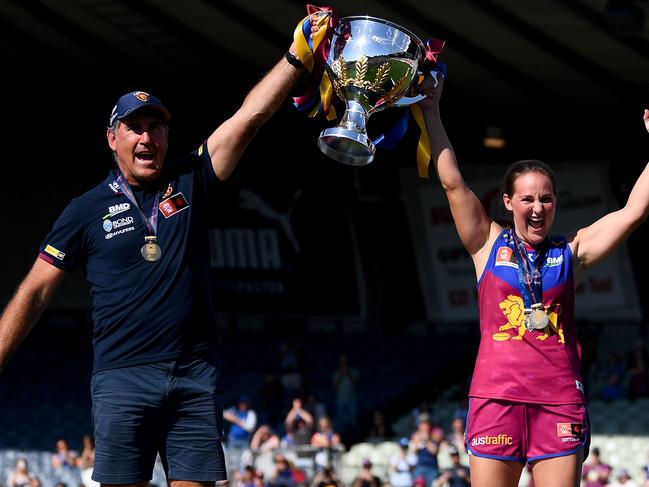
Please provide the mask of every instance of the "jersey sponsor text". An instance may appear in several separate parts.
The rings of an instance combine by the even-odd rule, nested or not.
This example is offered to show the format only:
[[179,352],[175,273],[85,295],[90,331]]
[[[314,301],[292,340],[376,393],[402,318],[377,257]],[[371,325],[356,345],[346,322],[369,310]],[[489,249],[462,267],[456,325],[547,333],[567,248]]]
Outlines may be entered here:
[[488,445],[513,445],[513,437],[505,434],[500,434],[495,436],[486,435],[473,438],[471,442],[471,446]]

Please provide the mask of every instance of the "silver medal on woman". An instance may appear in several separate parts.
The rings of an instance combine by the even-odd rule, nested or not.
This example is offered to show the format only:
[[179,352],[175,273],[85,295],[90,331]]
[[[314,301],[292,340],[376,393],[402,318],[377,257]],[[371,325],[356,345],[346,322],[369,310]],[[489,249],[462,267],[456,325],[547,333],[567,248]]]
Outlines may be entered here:
[[534,303],[531,308],[531,310],[526,310],[525,325],[528,331],[544,329],[549,323],[549,319],[544,307],[542,303]]

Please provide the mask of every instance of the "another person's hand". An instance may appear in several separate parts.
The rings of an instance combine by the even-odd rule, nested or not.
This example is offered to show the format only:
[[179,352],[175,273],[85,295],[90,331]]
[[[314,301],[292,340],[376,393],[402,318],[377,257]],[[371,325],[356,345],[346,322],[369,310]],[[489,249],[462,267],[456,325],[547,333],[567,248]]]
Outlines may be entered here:
[[[313,39],[315,38],[319,30],[325,26],[328,22],[328,18],[324,12],[317,12],[310,15],[311,29],[310,38]],[[294,55],[297,55],[297,50],[294,41],[289,48],[289,52]]]
[[328,22],[328,15],[324,12],[317,12],[310,15],[311,25],[311,31],[310,38],[314,39],[320,29],[325,26]]
[[644,112],[643,119],[647,130],[649,133],[649,109],[645,109]]

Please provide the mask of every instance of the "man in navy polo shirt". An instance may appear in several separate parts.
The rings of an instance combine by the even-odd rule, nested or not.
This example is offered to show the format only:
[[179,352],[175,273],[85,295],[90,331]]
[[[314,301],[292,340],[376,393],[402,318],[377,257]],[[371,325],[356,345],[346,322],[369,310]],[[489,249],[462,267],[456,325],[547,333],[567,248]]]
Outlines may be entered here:
[[[226,479],[224,455],[219,439],[223,430],[223,412],[218,388],[219,376],[214,316],[210,296],[209,273],[210,265],[207,217],[212,210],[210,197],[229,176],[255,133],[281,105],[300,76],[302,69],[293,43],[287,54],[249,93],[239,110],[213,132],[197,151],[177,161],[167,161],[169,112],[158,99],[142,90],[120,96],[110,116],[106,139],[118,166],[104,181],[68,205],[41,246],[39,256],[0,318],[0,370],[33,326],[69,269],[82,264],[92,289],[94,330],[94,365],[91,385],[96,444],[96,462],[92,479],[107,484],[148,486],[157,453],[161,456],[172,487],[208,486]],[[319,28],[314,21],[312,38]]]

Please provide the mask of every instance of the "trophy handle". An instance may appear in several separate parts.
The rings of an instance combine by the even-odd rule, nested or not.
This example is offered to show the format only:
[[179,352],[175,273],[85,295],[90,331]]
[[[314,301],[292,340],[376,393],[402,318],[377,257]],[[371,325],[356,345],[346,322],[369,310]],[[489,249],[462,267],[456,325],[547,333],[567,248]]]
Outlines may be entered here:
[[396,102],[394,102],[392,106],[395,107],[403,107],[411,105],[420,101],[427,97],[423,94],[420,94],[412,97],[405,97],[405,96],[401,98]]
[[[420,101],[426,98],[427,96],[423,94],[417,94],[417,95],[410,97],[405,96],[394,102],[392,106],[397,107],[403,107],[411,105]],[[430,71],[431,76],[435,79],[435,87],[439,85],[438,72],[435,68]],[[423,71],[417,71],[417,80],[423,75]]]

